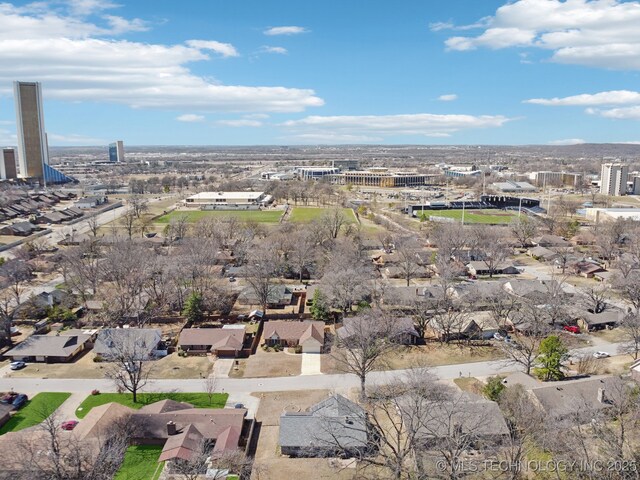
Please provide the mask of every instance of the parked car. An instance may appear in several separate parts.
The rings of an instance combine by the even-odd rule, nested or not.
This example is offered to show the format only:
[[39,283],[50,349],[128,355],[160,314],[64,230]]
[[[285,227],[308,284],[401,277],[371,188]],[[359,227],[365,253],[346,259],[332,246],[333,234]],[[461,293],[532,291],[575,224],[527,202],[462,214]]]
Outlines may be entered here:
[[23,368],[27,366],[27,364],[23,361],[15,361],[10,363],[10,369],[13,370],[18,370]]
[[75,420],[69,420],[62,423],[61,428],[68,431],[72,430],[77,426],[79,422]]
[[500,341],[503,340],[504,340],[504,338],[500,333],[496,332],[495,334],[494,332],[493,338]]
[[580,328],[577,326],[572,326],[566,325],[568,326],[564,326],[563,329],[564,330],[571,333],[578,334],[580,333]]
[[606,358],[610,357],[610,354],[606,352],[599,351],[593,353],[594,358],[600,359],[602,358]]
[[20,394],[15,397],[15,398],[11,404],[15,410],[19,410],[21,408],[26,404],[28,400],[28,396],[25,394]]

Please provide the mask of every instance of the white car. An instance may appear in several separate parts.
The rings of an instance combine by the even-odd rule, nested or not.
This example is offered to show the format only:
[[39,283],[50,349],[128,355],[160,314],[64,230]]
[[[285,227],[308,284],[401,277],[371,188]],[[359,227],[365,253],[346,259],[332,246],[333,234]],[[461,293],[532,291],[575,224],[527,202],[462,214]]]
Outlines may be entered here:
[[593,353],[594,358],[600,359],[602,358],[606,358],[610,357],[610,354],[606,352],[599,351]]

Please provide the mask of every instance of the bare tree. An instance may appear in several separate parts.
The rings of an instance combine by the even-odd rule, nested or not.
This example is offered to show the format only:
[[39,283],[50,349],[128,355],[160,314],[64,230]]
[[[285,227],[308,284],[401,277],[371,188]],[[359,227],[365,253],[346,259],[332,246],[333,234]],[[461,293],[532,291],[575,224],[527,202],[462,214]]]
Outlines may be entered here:
[[125,390],[132,393],[134,403],[137,402],[137,394],[147,384],[152,368],[150,362],[151,358],[149,353],[152,346],[147,344],[144,337],[136,336],[133,330],[108,329],[103,331],[103,343],[109,347],[109,354],[105,359],[112,363],[106,374],[108,378],[112,379],[119,390]]
[[148,211],[148,202],[143,196],[135,194],[130,197],[128,203],[132,212],[138,220],[142,215]]
[[635,361],[637,360],[640,353],[640,314],[636,311],[625,316],[620,325],[620,330],[622,333],[622,344],[619,348],[620,352],[632,355]]
[[343,371],[357,375],[360,381],[360,394],[362,398],[366,398],[366,377],[373,370],[382,364],[386,355],[397,347],[395,341],[399,332],[395,320],[383,311],[367,309],[363,314],[345,320],[344,326],[337,332],[337,348],[333,349],[332,354],[338,365]]
[[409,237],[400,237],[395,240],[396,252],[399,260],[398,265],[402,278],[406,280],[406,286],[410,286],[411,280],[416,277],[421,268],[418,262],[417,253],[419,249],[419,245],[415,238]]
[[289,262],[294,269],[298,274],[300,282],[301,280],[302,282],[304,271],[314,264],[316,245],[312,235],[307,230],[301,230],[293,233],[290,237],[292,242],[288,257]]
[[99,228],[100,228],[100,224],[98,218],[96,214],[90,216],[89,217],[86,221],[87,229],[88,227],[89,231],[94,238],[97,237]]
[[343,225],[345,224],[346,218],[341,208],[336,207],[324,213],[320,220],[322,224],[326,230],[329,237],[333,239],[337,238]]
[[269,243],[255,248],[249,255],[248,262],[246,268],[247,275],[246,279],[257,298],[264,312],[266,313],[269,302],[276,288],[276,280],[279,272],[280,262],[277,253]]
[[209,404],[212,405],[212,398],[216,391],[217,387],[217,380],[213,374],[207,376],[204,381],[204,391],[206,392],[209,399]]
[[520,216],[510,223],[511,232],[518,242],[521,247],[525,248],[531,244],[531,239],[537,235],[539,229],[536,221],[526,216]]
[[613,286],[619,293],[623,300],[627,302],[636,311],[640,310],[640,272],[634,269],[627,277],[617,276],[612,281]]
[[486,226],[478,226],[473,229],[474,246],[473,250],[484,264],[489,272],[489,277],[493,277],[498,267],[508,256],[510,248],[508,241],[502,232],[498,229]]
[[186,237],[189,224],[189,218],[187,214],[181,214],[174,217],[172,217],[170,221],[165,230],[165,235],[169,242],[173,242],[177,240],[181,240]]
[[119,223],[124,227],[130,241],[131,240],[136,229],[138,217],[136,215],[133,209],[128,209],[122,216]]
[[583,295],[583,301],[588,311],[595,314],[601,313],[605,311],[608,305],[608,301],[610,297],[610,292],[606,285],[599,285],[597,286],[589,286],[581,288],[580,290]]
[[510,319],[516,330],[520,331],[521,333],[514,335],[515,341],[509,342],[502,342],[500,346],[506,358],[506,363],[522,366],[526,374],[530,374],[531,370],[534,366],[538,356],[540,344],[546,335],[550,330],[547,314],[534,303],[536,302],[524,301],[521,304],[519,309],[511,314]]

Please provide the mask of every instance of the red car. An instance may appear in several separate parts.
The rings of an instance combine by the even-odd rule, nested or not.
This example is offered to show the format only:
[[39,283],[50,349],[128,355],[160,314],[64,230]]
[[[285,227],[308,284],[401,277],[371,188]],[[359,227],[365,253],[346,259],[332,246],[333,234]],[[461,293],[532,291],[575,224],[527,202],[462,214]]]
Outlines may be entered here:
[[564,326],[563,329],[571,333],[578,334],[580,333],[580,328],[577,326]]
[[61,428],[64,430],[68,430],[68,431],[72,430],[76,427],[79,422],[75,420],[70,420],[62,423]]

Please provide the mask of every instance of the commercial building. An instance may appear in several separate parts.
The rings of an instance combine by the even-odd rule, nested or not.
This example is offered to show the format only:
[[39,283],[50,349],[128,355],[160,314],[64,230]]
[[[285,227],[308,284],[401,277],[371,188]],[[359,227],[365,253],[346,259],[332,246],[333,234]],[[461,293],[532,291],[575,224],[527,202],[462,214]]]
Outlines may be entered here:
[[113,163],[124,162],[124,146],[122,140],[119,140],[114,143],[109,144],[109,161]]
[[15,107],[16,111],[20,175],[24,178],[44,178],[44,165],[49,163],[45,132],[42,102],[41,86],[39,82],[14,82]]
[[242,191],[238,192],[203,192],[184,199],[184,206],[191,208],[198,208],[203,210],[226,209],[230,210],[237,209],[256,209],[261,206],[265,206],[271,203],[272,199],[271,195],[267,195],[263,192],[247,192]]
[[586,208],[586,218],[597,223],[601,221],[614,221],[619,218],[627,220],[640,221],[640,208]]
[[49,183],[65,183],[75,181],[49,166],[49,162],[47,138],[45,131],[41,87],[39,82],[17,82],[14,85],[15,104],[20,174],[20,178],[33,179],[45,185]]
[[445,176],[455,177],[478,176],[482,174],[482,171],[478,169],[476,165],[472,164],[473,165],[445,165],[441,167]]
[[536,187],[527,182],[506,181],[504,182],[497,182],[492,184],[494,189],[503,192],[533,192],[537,190]]
[[628,165],[616,163],[608,163],[601,166],[601,176],[600,193],[604,195],[615,196],[620,196],[626,193],[628,177]]
[[332,160],[332,166],[337,168],[342,171],[347,170],[360,170],[360,161],[353,159],[344,159],[342,160]]
[[15,154],[15,150],[11,148],[6,148],[1,151],[2,158],[0,160],[0,179],[16,179],[17,177],[16,159]]
[[535,185],[539,187],[548,186],[560,186],[560,185],[572,187],[578,186],[582,180],[582,174],[575,173],[544,171],[540,171],[538,172],[532,172],[529,178],[533,181]]
[[390,172],[385,169],[372,169],[368,171],[350,171],[330,175],[330,180],[333,184],[344,185],[352,184],[350,185],[377,187],[407,187],[428,185],[433,182],[437,175],[429,174],[422,174],[411,172]]
[[302,180],[318,180],[326,176],[339,173],[340,169],[335,167],[313,166],[307,167],[296,167],[293,172]]

